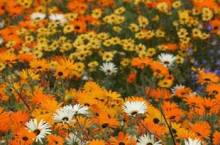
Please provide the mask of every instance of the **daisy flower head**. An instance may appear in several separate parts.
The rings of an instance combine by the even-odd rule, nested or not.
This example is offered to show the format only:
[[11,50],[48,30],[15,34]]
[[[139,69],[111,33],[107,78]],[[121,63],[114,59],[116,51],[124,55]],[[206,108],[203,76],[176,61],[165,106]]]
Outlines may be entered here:
[[88,110],[90,109],[86,106],[83,106],[79,104],[76,104],[73,106],[74,114],[79,115],[79,114],[82,115],[88,115]]
[[46,14],[38,12],[33,12],[35,13],[32,13],[30,17],[32,21],[33,20],[41,20],[46,18]]
[[165,65],[167,67],[172,67],[175,61],[176,61],[176,57],[174,55],[166,53],[161,53],[158,57],[159,61]]
[[36,142],[38,142],[43,143],[42,139],[44,139],[47,135],[51,134],[51,131],[50,126],[46,121],[40,120],[38,123],[37,119],[32,119],[26,123],[26,125],[27,129],[31,131],[36,134],[36,140],[35,138]]
[[142,114],[146,113],[147,109],[147,106],[145,102],[143,101],[128,101],[124,103],[123,108],[124,112],[125,112],[130,116],[134,116],[138,114]]
[[173,94],[174,93],[175,93],[176,90],[180,89],[185,88],[185,86],[181,84],[179,85],[174,86],[171,90]]
[[154,135],[148,133],[146,134],[145,134],[139,137],[137,145],[162,145],[161,142],[162,141],[156,141]]
[[115,64],[111,62],[105,62],[105,64],[104,62],[100,68],[101,72],[102,71],[107,75],[112,75],[116,73],[117,73],[118,68],[117,68]]
[[48,135],[47,140],[47,144],[50,145],[64,145],[64,140],[61,136],[50,134],[52,135]]
[[66,23],[67,21],[64,15],[62,14],[50,14],[49,18],[50,20],[58,22],[62,24]]
[[92,140],[87,144],[90,145],[105,145],[106,144],[104,140],[92,139],[94,140]]
[[196,139],[189,138],[185,140],[184,139],[184,144],[187,145],[201,145],[201,141]]
[[73,105],[67,105],[57,110],[55,114],[54,115],[54,121],[56,122],[71,123],[72,119],[73,119],[74,115],[88,115],[88,109],[90,109],[86,106],[83,106],[79,104],[74,104],[76,105],[71,106]]
[[86,81],[90,79],[88,73],[89,72],[84,72],[82,78],[82,80]]
[[55,122],[58,122],[69,123],[67,124],[71,123],[72,119],[75,114],[76,111],[75,110],[72,105],[67,105],[57,110],[54,115],[53,118]]
[[78,144],[80,145],[84,145],[87,143],[83,141],[76,135],[77,134],[71,133],[67,136],[69,137],[66,137],[66,141],[68,145]]

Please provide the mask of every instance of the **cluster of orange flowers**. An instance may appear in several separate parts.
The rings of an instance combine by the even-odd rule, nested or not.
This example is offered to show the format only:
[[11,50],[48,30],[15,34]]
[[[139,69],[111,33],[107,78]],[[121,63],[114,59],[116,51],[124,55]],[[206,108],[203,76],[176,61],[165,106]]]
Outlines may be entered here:
[[219,57],[220,31],[220,0],[214,0],[88,0],[0,0],[0,133],[0,144],[14,145],[149,145],[220,145],[220,61]]
[[[26,109],[17,111],[5,111],[1,107],[1,114],[0,131],[3,133],[12,132],[14,136],[8,143],[13,145],[24,144],[31,144],[36,141],[44,142],[51,145],[62,144],[66,141],[67,144],[76,144],[103,145],[101,144],[117,145],[121,143],[128,145],[142,144],[146,142],[150,142],[160,144],[169,140],[169,128],[175,138],[176,143],[180,143],[180,141],[189,138],[193,138],[202,141],[207,141],[212,134],[212,143],[218,145],[220,138],[220,131],[212,131],[212,128],[219,126],[219,120],[214,120],[210,122],[201,119],[216,116],[220,113],[219,109],[220,105],[219,85],[211,83],[206,88],[207,93],[214,98],[202,97],[195,93],[190,88],[183,86],[178,86],[170,92],[168,89],[146,89],[147,99],[142,97],[134,96],[126,97],[124,100],[118,92],[110,91],[100,87],[94,82],[88,82],[79,90],[71,89],[65,90],[64,98],[58,98],[66,101],[61,103],[57,101],[55,96],[43,93],[43,88],[35,88],[33,94],[26,89],[22,93],[18,92],[17,102],[22,102],[22,96],[29,94],[29,102],[26,102]],[[178,99],[186,105],[182,108],[176,103],[171,100]],[[149,100],[158,101],[159,106],[153,106]],[[145,137],[154,134],[148,139]]]

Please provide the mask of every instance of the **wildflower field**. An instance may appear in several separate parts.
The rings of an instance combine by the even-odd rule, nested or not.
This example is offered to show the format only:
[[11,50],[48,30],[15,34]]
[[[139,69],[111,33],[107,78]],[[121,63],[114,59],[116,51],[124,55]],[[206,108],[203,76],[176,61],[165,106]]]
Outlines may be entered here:
[[220,0],[0,0],[0,145],[220,145]]

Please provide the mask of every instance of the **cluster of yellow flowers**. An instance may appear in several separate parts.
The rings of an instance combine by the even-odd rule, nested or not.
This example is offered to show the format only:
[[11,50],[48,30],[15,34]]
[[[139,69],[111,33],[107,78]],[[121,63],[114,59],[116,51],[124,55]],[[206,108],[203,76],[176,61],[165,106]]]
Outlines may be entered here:
[[39,145],[43,144],[54,145],[158,145],[166,144],[173,145],[220,145],[220,124],[219,119],[220,111],[220,61],[219,57],[220,29],[220,4],[218,0],[93,0],[0,0],[0,121],[0,143],[11,145]]

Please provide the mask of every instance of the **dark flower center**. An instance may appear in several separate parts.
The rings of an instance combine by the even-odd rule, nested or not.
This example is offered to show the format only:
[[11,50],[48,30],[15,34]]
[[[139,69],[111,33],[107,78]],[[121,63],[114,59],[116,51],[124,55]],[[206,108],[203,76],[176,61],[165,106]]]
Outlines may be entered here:
[[211,107],[207,106],[205,108],[206,111],[210,111]]
[[22,139],[22,140],[27,141],[28,139],[28,137],[24,136]]
[[186,94],[187,93],[181,92],[181,94],[182,96]]
[[176,129],[172,128],[172,131],[175,135],[177,133]]
[[157,124],[159,123],[159,119],[158,118],[154,118],[153,121],[156,125]]
[[121,142],[117,145],[125,145],[125,143],[123,142]]
[[40,131],[41,130],[38,129],[34,130],[34,133],[37,135],[41,134],[40,133]]
[[164,65],[165,64],[169,65],[171,63],[168,61],[164,61]]
[[215,90],[211,93],[213,93],[213,95],[217,95],[218,93],[219,92]]
[[61,76],[63,75],[63,72],[58,72],[58,75]]
[[164,85],[167,85],[169,83],[165,82],[164,81]]
[[68,117],[65,117],[61,120],[66,121],[70,120],[69,119]]
[[137,111],[133,111],[132,113],[131,111],[131,115],[133,115],[133,116],[137,114],[138,112]]
[[203,79],[206,81],[212,81],[208,78]]
[[171,119],[175,119],[176,115],[175,117],[174,115],[169,118]]
[[218,28],[218,26],[216,26],[212,29],[217,30]]
[[80,28],[80,26],[75,26],[75,29],[79,30]]
[[102,128],[104,128],[108,127],[108,123],[104,123],[103,125],[102,123]]

